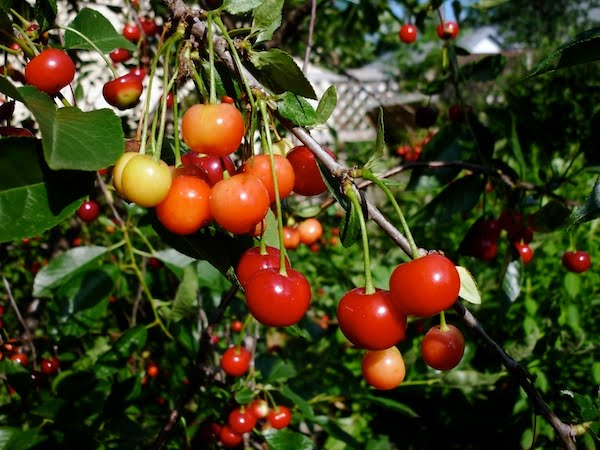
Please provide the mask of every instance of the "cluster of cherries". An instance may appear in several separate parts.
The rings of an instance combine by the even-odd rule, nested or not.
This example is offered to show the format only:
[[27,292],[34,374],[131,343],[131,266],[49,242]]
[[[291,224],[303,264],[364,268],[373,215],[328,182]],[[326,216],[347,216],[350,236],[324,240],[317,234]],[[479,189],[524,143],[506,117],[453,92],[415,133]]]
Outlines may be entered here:
[[420,157],[424,147],[428,144],[431,139],[436,133],[430,132],[421,140],[411,145],[401,145],[396,148],[396,155],[400,156],[404,161],[408,162],[417,161]]
[[[54,375],[59,371],[60,365],[59,359],[55,356],[49,356],[42,359],[39,366],[39,370],[34,368],[30,373],[31,381],[34,386],[42,385],[50,377]],[[3,343],[0,348],[0,360],[8,358],[16,364],[26,367],[29,365],[29,359],[26,353],[24,353],[22,348],[14,338]],[[13,387],[9,385],[8,389],[11,396],[15,391]],[[4,312],[4,307],[0,306],[1,316]]]
[[[455,39],[459,32],[459,25],[453,21],[444,21],[436,26],[436,33],[440,39],[445,40]],[[410,45],[416,41],[418,32],[417,27],[413,24],[407,23],[402,25],[399,31],[399,37],[402,42]]]

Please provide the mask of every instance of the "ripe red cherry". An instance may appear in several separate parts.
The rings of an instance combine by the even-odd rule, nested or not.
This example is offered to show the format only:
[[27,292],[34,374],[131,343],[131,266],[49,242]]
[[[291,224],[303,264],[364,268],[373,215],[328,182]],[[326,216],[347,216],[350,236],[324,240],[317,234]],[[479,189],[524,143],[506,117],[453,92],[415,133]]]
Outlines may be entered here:
[[0,127],[0,136],[24,137],[34,137],[33,133],[29,130],[25,128],[17,127],[7,126],[5,127]]
[[211,189],[205,181],[197,177],[186,175],[181,175],[174,178],[166,198],[162,202],[157,205],[155,210],[157,217],[164,227],[175,234],[185,235],[194,233],[209,223],[211,219],[211,215],[209,207],[209,200],[211,193]]
[[[297,146],[290,151],[286,156],[294,170],[295,178],[293,191],[298,194],[306,196],[312,196],[321,194],[327,190],[327,186],[323,180],[315,157],[311,150],[305,146]],[[335,155],[328,149],[325,149],[334,159]]]
[[154,35],[158,33],[159,29],[154,19],[150,17],[140,17],[139,22],[146,36],[149,37]]
[[374,294],[365,294],[365,288],[360,287],[347,292],[338,303],[337,314],[340,329],[347,339],[357,347],[372,350],[382,350],[392,347],[402,340],[405,334],[407,322],[407,317],[392,305],[389,291],[378,289]]
[[500,236],[501,229],[498,221],[491,217],[481,217],[473,224],[467,232],[461,244],[461,248],[464,253],[482,260],[487,261],[492,260],[497,255],[497,243]]
[[235,320],[231,323],[231,327],[232,331],[237,332],[241,332],[243,328],[243,323],[239,320]]
[[27,366],[28,364],[28,358],[26,354],[20,352],[12,355],[10,359],[14,362],[23,366]]
[[534,256],[534,252],[532,248],[527,244],[520,242],[515,242],[514,245],[516,249],[519,254],[521,259],[524,264],[528,264],[532,261]]
[[266,215],[269,209],[270,203],[268,192],[260,180],[252,175],[241,173],[220,181],[213,186],[209,202],[210,210],[215,221],[226,230],[236,234],[244,234],[250,232]]
[[225,169],[230,175],[234,175],[236,172],[235,165],[229,156],[220,157],[216,156],[209,156],[199,155],[194,152],[188,152],[182,156],[182,163],[186,165],[190,164],[199,167],[203,173],[203,176],[211,187],[223,179]]
[[129,70],[129,73],[133,75],[138,78],[142,83],[146,75],[146,70],[140,67],[134,67]]
[[232,346],[223,353],[220,363],[222,368],[226,374],[236,377],[241,376],[247,372],[249,368],[251,360],[251,355],[249,351],[243,347]]
[[131,73],[128,73],[120,77],[106,83],[103,88],[103,95],[107,103],[121,110],[125,110],[134,107],[138,102],[143,90],[143,85],[141,80],[135,75]]
[[154,378],[158,376],[160,372],[160,371],[156,363],[152,362],[149,362],[146,366],[146,373],[149,377]]
[[75,74],[75,65],[71,59],[65,52],[54,48],[50,48],[43,51],[32,59],[27,64],[25,68],[25,75],[26,83],[36,87],[37,89],[50,95],[54,95],[73,81]]
[[445,40],[455,39],[459,32],[459,27],[457,23],[453,21],[446,21],[439,24],[436,28],[436,32],[439,38]]
[[128,24],[124,26],[123,33],[122,33],[125,38],[131,42],[135,44],[140,40],[141,36],[141,30],[139,26],[135,24]]
[[577,273],[581,273],[587,271],[591,266],[591,259],[589,253],[585,251],[568,251],[563,254],[562,260],[562,264],[568,271]]
[[402,42],[409,44],[413,43],[417,37],[417,28],[412,24],[405,24],[400,27],[399,36]]
[[244,120],[241,113],[234,105],[226,103],[218,104],[196,104],[189,108],[183,115],[181,126],[183,140],[193,152],[216,156],[226,156],[235,151],[240,145],[245,132]]
[[295,249],[299,246],[300,242],[300,235],[298,231],[297,227],[283,226],[283,233],[284,237],[283,239],[284,247],[291,250]]
[[233,448],[239,446],[243,441],[243,436],[240,434],[234,432],[228,425],[224,425],[221,429],[219,435],[219,439],[222,445],[226,448]]
[[44,374],[48,376],[53,375],[58,372],[59,366],[59,362],[58,358],[54,357],[50,357],[52,358],[46,358],[42,360],[40,365],[41,371]]
[[228,420],[228,424],[232,431],[241,434],[252,431],[255,426],[257,422],[257,418],[254,414],[250,408],[236,408],[229,413]]
[[457,300],[460,287],[460,278],[453,262],[444,256],[432,253],[409,262],[401,264],[394,269],[390,278],[390,290],[392,301],[404,314],[424,317],[428,317],[450,308]]
[[128,50],[121,48],[117,48],[109,53],[109,56],[112,62],[116,64],[122,62],[127,61],[133,55]]
[[257,321],[267,326],[282,327],[288,326],[298,323],[309,308],[311,296],[310,286],[304,275],[293,269],[287,269],[287,275],[283,275],[276,269],[264,269],[254,274],[246,284],[246,297],[248,309]]
[[87,200],[80,206],[76,212],[78,217],[83,221],[88,223],[96,220],[100,213],[100,206],[98,202],[94,200]]
[[291,422],[292,417],[291,412],[287,407],[282,405],[278,405],[269,412],[267,416],[267,421],[273,428],[280,429],[287,427]]
[[[236,267],[236,274],[240,283],[244,288],[247,284],[249,279],[256,273],[261,270],[271,268],[278,269],[280,264],[280,253],[279,249],[270,246],[266,246],[263,255],[261,252],[261,248],[259,246],[250,248],[243,253]],[[286,256],[286,268],[290,267],[289,261]]]
[[426,364],[435,369],[440,370],[449,370],[457,366],[463,357],[465,345],[464,337],[458,328],[449,324],[443,332],[438,325],[433,327],[426,333],[422,342],[421,349],[422,356]]
[[262,399],[256,399],[251,403],[250,408],[254,414],[258,419],[262,419],[266,417],[269,413],[270,409],[266,400]]

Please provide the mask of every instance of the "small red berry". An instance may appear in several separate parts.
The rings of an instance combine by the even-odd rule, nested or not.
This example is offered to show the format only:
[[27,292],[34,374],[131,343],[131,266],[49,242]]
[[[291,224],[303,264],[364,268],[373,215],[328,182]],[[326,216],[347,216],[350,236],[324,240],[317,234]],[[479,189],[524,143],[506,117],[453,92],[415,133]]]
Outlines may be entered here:
[[416,40],[417,36],[417,28],[412,24],[405,24],[400,28],[399,35],[401,41],[407,44],[411,44]]
[[99,203],[94,200],[88,200],[81,205],[77,211],[77,216],[85,222],[91,222],[97,219],[100,213],[100,207]]

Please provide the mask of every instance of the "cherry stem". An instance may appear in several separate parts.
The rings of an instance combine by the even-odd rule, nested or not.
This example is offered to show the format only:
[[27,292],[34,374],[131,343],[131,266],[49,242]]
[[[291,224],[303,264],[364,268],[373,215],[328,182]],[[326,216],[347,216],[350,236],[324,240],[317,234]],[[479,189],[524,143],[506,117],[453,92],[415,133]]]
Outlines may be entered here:
[[173,130],[173,134],[174,144],[173,149],[175,156],[175,167],[178,167],[182,165],[180,144],[179,137],[179,129],[178,125],[179,121],[179,110],[178,105],[177,86],[175,83],[173,86],[173,124],[174,122]]
[[62,27],[65,31],[69,31],[75,34],[80,37],[88,43],[102,58],[111,71],[115,79],[119,77],[118,73],[117,73],[115,68],[112,63],[100,49],[97,45],[86,36],[82,33],[77,30],[67,26],[68,27]]
[[14,50],[1,44],[0,45],[0,50],[2,50],[4,52],[14,55],[18,55],[20,52],[20,50]]
[[410,246],[412,259],[416,259],[421,255],[415,242],[405,217],[400,207],[393,194],[387,185],[370,171],[364,169],[360,171],[359,177],[371,181],[383,191],[392,204],[394,209],[398,215],[403,229]]
[[234,63],[239,74],[246,91],[250,104],[253,110],[255,109],[255,101],[251,86],[250,85],[244,74],[245,73],[244,68],[234,43],[230,36],[226,27],[219,16],[216,16],[214,19],[215,23],[221,31],[225,40],[229,46]]
[[284,241],[283,222],[281,202],[277,177],[275,159],[272,149],[272,141],[269,124],[269,117],[265,100],[261,99],[259,102],[259,106],[263,119],[263,123],[267,145],[268,154],[270,159],[270,165],[274,188],[277,217],[279,241],[280,247],[280,266],[279,273],[282,275],[287,276],[286,262],[286,255]]
[[[163,87],[164,85],[167,89],[163,89],[163,94],[161,100],[161,111],[160,126],[157,141],[157,145],[160,150],[162,150],[162,146],[166,122],[168,93],[172,88],[177,78],[178,72],[178,63],[176,63],[173,75],[169,81],[168,65],[167,62],[170,56],[170,50],[168,50],[165,59]],[[178,151],[175,155],[176,159],[175,166],[176,167],[182,162]]]
[[362,207],[355,189],[355,186],[349,181],[344,182],[344,193],[352,203],[353,206],[356,210],[359,218],[363,250],[364,269],[365,277],[365,294],[370,295],[376,292],[373,282],[370,266],[370,261],[368,237],[365,218],[362,211]]
[[444,311],[443,310],[440,314],[440,322],[439,329],[441,332],[445,332],[449,330],[449,326],[447,324]]
[[214,54],[213,29],[213,23],[214,13],[210,11],[207,16],[208,40],[209,67],[209,79],[210,83],[209,88],[209,104],[217,104],[216,91],[215,75]]

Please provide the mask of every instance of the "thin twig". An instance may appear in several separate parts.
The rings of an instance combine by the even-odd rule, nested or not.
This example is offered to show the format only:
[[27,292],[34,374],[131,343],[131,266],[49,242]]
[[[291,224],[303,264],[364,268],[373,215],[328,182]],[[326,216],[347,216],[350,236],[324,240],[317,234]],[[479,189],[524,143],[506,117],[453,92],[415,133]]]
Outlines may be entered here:
[[314,29],[316,20],[317,6],[317,0],[312,0],[311,7],[311,14],[310,18],[308,36],[303,65],[303,71],[305,75],[308,67],[311,50],[312,50]]
[[33,340],[33,335],[31,331],[22,316],[15,300],[9,283],[5,276],[2,276],[3,282],[12,307],[18,319],[24,330],[24,334],[27,342],[29,343],[34,361],[37,361],[37,356],[35,346]]

